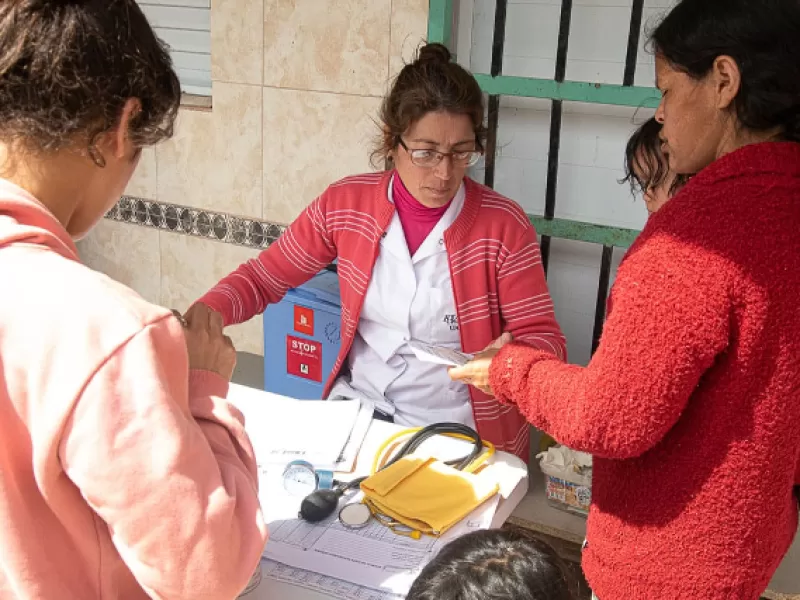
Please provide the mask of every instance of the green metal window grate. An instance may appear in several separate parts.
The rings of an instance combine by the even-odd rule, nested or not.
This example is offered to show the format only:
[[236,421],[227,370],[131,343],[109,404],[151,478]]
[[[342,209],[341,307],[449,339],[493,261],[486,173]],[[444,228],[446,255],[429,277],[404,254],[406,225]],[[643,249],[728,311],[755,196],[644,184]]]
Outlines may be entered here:
[[[562,0],[554,78],[546,79],[503,75],[502,70],[507,0],[496,0],[495,17],[492,45],[491,73],[474,73],[482,89],[489,96],[485,183],[493,188],[496,156],[500,96],[509,96],[546,99],[552,102],[545,202],[545,215],[527,215],[542,238],[541,244],[543,261],[546,271],[549,263],[550,238],[588,242],[603,245],[594,321],[592,351],[596,349],[604,322],[613,253],[614,248],[627,249],[640,232],[636,230],[563,219],[554,218],[561,130],[562,106],[563,101],[621,106],[657,108],[661,95],[656,88],[633,86],[640,37],[644,0],[633,0],[623,80],[621,85],[565,80],[565,75],[572,8],[572,0]],[[454,16],[453,0],[429,0],[428,40],[450,46]]]

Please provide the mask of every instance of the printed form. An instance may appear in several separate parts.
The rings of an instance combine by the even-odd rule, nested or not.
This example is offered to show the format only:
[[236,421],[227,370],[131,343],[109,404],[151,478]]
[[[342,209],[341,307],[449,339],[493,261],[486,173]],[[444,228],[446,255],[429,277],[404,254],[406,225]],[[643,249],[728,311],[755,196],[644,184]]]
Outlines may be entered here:
[[283,517],[276,516],[274,511],[267,511],[270,535],[263,556],[291,567],[307,570],[393,595],[405,595],[421,570],[448,541],[472,531],[489,528],[501,497],[495,495],[438,539],[426,535],[418,540],[397,534],[374,520],[363,529],[353,530],[340,525],[337,513],[319,524],[311,524],[297,518],[297,502],[293,513],[286,514],[289,505],[282,503],[274,505],[276,509],[282,504],[284,509]]
[[261,565],[262,573],[264,577],[312,590],[342,600],[404,600],[405,596],[362,586],[307,570],[289,566],[269,559],[262,559]]

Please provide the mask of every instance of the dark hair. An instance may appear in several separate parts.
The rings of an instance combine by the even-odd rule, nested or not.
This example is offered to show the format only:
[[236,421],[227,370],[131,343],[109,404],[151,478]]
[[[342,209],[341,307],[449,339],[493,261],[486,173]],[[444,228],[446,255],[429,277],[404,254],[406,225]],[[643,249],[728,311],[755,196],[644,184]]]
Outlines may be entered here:
[[800,141],[800,26],[800,1],[792,0],[681,0],[651,34],[651,44],[656,53],[661,54],[673,67],[697,79],[703,78],[708,73],[719,56],[729,56],[735,60],[741,72],[741,86],[735,101],[735,108],[738,119],[744,127],[759,132],[781,127],[783,139],[790,141]]
[[416,122],[429,112],[443,111],[467,115],[472,122],[478,149],[483,149],[487,131],[484,122],[484,103],[483,94],[475,78],[465,69],[451,60],[451,53],[443,44],[429,43],[419,49],[413,62],[405,65],[396,78],[388,95],[384,98],[379,115],[382,127],[382,133],[372,157],[374,163],[379,159],[386,159],[390,151],[397,147],[400,137]]
[[[641,125],[632,135],[627,142],[625,152],[625,176],[619,183],[629,183],[632,193],[644,193],[648,190],[662,184],[669,175],[668,158],[663,154],[660,133],[662,126],[655,118],[651,118]],[[669,195],[674,195],[681,187],[687,183],[689,176],[680,174],[675,176],[669,190]]]
[[566,565],[549,545],[524,530],[514,529],[484,530],[470,533],[447,544],[424,569],[411,587],[407,600],[573,600],[577,598],[575,583]]
[[138,98],[142,109],[131,119],[129,137],[139,147],[153,144],[171,136],[180,101],[180,85],[165,46],[156,36],[135,0],[1,0],[0,5],[0,138],[7,142],[20,142],[30,150],[53,151],[76,144],[84,145],[95,162],[102,167],[104,163],[94,145],[98,136],[116,125],[127,99]]

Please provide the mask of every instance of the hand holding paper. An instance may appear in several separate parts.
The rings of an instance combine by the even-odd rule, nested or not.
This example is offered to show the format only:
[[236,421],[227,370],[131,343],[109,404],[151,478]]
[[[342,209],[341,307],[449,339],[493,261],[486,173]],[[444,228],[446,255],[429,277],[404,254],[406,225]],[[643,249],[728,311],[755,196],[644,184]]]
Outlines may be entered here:
[[473,386],[490,395],[493,395],[489,382],[489,369],[492,360],[502,347],[513,340],[512,334],[508,333],[504,333],[490,344],[480,353],[474,356],[470,361],[449,370],[450,377],[455,381],[459,381]]
[[456,366],[465,365],[473,356],[447,347],[437,346],[416,340],[409,341],[409,346],[419,360],[450,366]]

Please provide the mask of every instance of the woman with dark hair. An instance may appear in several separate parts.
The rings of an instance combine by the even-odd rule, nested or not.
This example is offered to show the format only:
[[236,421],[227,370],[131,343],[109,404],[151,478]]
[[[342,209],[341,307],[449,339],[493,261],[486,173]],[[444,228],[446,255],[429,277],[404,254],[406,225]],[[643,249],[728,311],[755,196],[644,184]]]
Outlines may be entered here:
[[257,495],[257,470],[241,414],[224,400],[236,355],[218,320],[196,321],[185,329],[171,312],[147,303],[131,291],[80,263],[73,240],[88,232],[121,195],[137,165],[142,148],[170,137],[180,98],[180,87],[166,49],[157,39],[135,0],[3,0],[0,4],[0,282],[0,559],[0,599],[39,600],[234,598],[245,586],[259,561],[266,535]]
[[443,44],[428,44],[421,48],[416,59],[401,70],[383,103],[380,116],[383,124],[379,146],[373,157],[392,166],[384,172],[358,175],[334,183],[295,220],[277,242],[217,284],[185,314],[189,322],[219,313],[226,325],[248,321],[337,258],[342,304],[342,346],[323,393],[329,397],[362,397],[375,402],[376,417],[415,427],[449,420],[476,427],[483,439],[528,460],[529,425],[514,407],[500,407],[495,399],[450,379],[444,366],[417,359],[408,343],[415,340],[469,353],[479,352],[492,343],[510,338],[563,359],[566,344],[555,318],[542,267],[536,233],[519,205],[466,177],[466,169],[480,160],[485,136],[483,95],[474,77],[454,61]]
[[406,600],[578,600],[577,583],[566,564],[548,544],[522,529],[509,528],[477,531],[463,536],[448,543],[422,571],[412,586]]
[[755,600],[763,592],[797,532],[798,512],[792,489],[800,482],[800,274],[800,41],[800,3],[795,0],[682,0],[652,33],[661,102],[655,117],[662,125],[661,138],[673,172],[694,175],[679,193],[653,216],[621,264],[611,295],[608,318],[598,350],[587,367],[567,365],[546,354],[514,344],[486,354],[451,374],[493,392],[502,403],[518,406],[531,422],[568,446],[594,454],[593,497],[583,562],[585,573],[600,600],[624,598],[660,599]]

